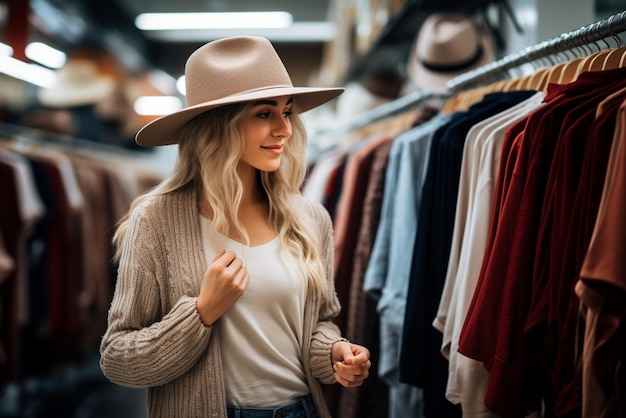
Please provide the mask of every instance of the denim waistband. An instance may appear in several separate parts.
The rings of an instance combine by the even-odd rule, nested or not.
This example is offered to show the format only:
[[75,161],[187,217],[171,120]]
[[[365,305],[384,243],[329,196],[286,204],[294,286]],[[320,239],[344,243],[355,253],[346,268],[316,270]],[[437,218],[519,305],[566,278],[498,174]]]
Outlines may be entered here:
[[314,418],[318,416],[316,412],[314,403],[311,395],[307,395],[290,404],[273,408],[243,408],[227,405],[227,418],[282,418],[301,417]]

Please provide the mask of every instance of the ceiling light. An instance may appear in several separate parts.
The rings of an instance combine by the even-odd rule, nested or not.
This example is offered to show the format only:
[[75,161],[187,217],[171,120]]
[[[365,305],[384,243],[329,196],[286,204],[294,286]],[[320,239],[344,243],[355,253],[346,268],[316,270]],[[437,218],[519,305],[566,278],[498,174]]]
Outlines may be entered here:
[[179,93],[184,96],[186,95],[186,80],[184,75],[182,76],[180,76],[176,81],[176,87]]
[[11,57],[0,55],[0,72],[15,78],[25,81],[43,88],[48,88],[54,86],[56,79],[56,74],[54,71],[36,64],[32,64],[21,61]]
[[27,45],[25,49],[25,55],[31,60],[37,62],[50,68],[60,68],[65,64],[66,58],[66,54],[63,52],[46,44],[39,42],[32,42]]
[[1,42],[0,43],[0,55],[3,56],[12,56],[14,51],[12,47],[8,45]]
[[242,12],[240,13],[230,12],[224,13],[144,13],[137,16],[135,20],[136,27],[142,30],[177,30],[200,29],[223,29],[246,28],[285,28],[290,26],[293,22],[293,18],[291,14],[287,12]]
[[158,116],[168,114],[182,109],[182,102],[177,96],[142,96],[137,99],[134,104],[134,109],[137,114],[144,116]]
[[232,36],[261,36],[267,38],[272,42],[291,43],[316,42],[329,42],[336,38],[338,32],[335,25],[331,22],[315,21],[313,22],[295,22],[287,28],[259,28],[237,29],[201,29],[178,31],[158,30],[148,31],[144,32],[149,39],[161,42],[197,42],[201,43]]

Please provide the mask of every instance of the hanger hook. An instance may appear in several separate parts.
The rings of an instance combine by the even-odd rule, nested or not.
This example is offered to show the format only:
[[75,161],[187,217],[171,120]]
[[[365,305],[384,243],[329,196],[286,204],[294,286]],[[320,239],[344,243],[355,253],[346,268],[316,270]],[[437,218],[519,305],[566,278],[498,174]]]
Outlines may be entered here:
[[[606,37],[602,36],[601,30],[602,26],[602,22],[600,20],[597,24],[597,29],[596,27],[597,34],[599,41],[602,41],[606,46],[605,50],[606,49],[611,49],[611,47],[607,41],[606,42]],[[610,26],[610,20],[609,22],[609,28]]]
[[611,36],[616,43],[616,47],[622,47],[623,45],[620,38],[616,35],[613,29],[613,19],[614,19],[616,15],[611,15],[608,19],[608,28]]

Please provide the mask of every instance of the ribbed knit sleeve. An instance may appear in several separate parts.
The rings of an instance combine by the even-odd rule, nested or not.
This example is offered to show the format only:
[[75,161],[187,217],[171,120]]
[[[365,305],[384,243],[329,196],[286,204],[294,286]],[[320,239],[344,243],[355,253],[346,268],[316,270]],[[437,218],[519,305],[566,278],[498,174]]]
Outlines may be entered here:
[[[118,384],[131,387],[151,387],[165,384],[179,377],[191,369],[207,349],[213,328],[202,325],[196,309],[196,297],[202,277],[203,266],[200,260],[192,261],[178,259],[176,254],[193,254],[192,244],[194,235],[177,238],[163,238],[167,235],[189,235],[191,219],[187,219],[174,208],[163,207],[153,208],[153,202],[144,202],[131,216],[128,230],[123,244],[115,291],[108,317],[108,327],[101,344],[101,369],[110,380]],[[186,270],[180,268],[186,264]],[[167,251],[174,248],[178,251]]]
[[314,377],[323,383],[329,384],[336,382],[332,365],[331,352],[332,345],[337,341],[344,340],[338,327],[333,323],[333,319],[339,314],[341,307],[334,288],[333,259],[334,252],[332,222],[329,213],[320,205],[310,202],[310,210],[313,218],[320,231],[321,254],[323,259],[328,288],[327,296],[319,304],[318,320],[314,325],[310,350],[310,366]]

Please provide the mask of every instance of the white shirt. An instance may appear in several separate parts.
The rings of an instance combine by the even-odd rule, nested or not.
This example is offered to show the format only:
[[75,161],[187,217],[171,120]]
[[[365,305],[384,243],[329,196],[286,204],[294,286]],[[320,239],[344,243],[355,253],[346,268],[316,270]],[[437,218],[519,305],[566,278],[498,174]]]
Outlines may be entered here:
[[222,353],[227,404],[243,407],[273,407],[286,404],[309,393],[301,357],[304,309],[306,290],[306,280],[298,268],[294,257],[286,251],[282,251],[278,237],[264,244],[250,247],[223,236],[218,237],[222,248],[214,248],[215,244],[209,240],[210,220],[200,216],[205,252],[209,265],[218,252],[225,248],[234,252],[242,259],[250,277],[248,287],[240,298],[221,319]]

